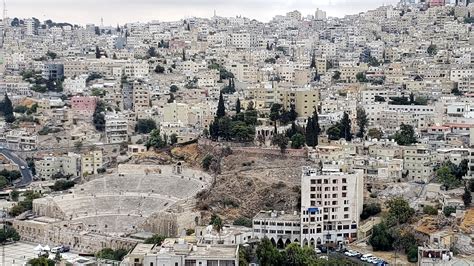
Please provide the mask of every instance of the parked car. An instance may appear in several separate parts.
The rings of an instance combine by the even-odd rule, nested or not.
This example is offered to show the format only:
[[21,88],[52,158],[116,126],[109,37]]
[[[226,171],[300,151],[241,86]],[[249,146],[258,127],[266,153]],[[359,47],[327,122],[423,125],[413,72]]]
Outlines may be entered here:
[[19,167],[23,170],[27,168],[24,166]]
[[363,261],[367,261],[369,258],[373,257],[373,255],[369,253],[366,253],[368,254],[364,254],[360,259]]

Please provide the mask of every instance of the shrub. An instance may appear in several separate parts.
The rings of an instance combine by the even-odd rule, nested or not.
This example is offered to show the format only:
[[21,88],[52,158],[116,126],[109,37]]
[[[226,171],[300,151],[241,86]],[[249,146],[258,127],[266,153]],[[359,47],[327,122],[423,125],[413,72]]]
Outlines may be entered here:
[[427,205],[423,207],[423,213],[429,215],[436,215],[438,214],[438,210],[435,207]]

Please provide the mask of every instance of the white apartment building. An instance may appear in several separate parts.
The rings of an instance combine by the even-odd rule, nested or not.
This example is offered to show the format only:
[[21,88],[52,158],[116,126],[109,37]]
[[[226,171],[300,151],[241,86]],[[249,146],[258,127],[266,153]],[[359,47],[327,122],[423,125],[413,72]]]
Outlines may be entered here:
[[330,244],[337,245],[350,242],[357,238],[357,230],[359,222],[359,217],[362,212],[363,206],[363,171],[359,170],[349,170],[344,172],[338,169],[315,169],[308,167],[304,167],[302,175],[301,186],[301,245],[315,245]]
[[290,213],[271,211],[260,211],[253,219],[252,225],[254,238],[262,239],[266,236],[278,249],[283,249],[288,245],[295,242],[301,242],[300,235],[301,237],[301,232],[300,215],[296,212],[292,214]]
[[86,75],[81,75],[74,78],[70,77],[69,77],[65,79],[63,84],[64,90],[64,92],[68,94],[75,95],[83,93],[86,88],[86,81],[88,76]]
[[128,121],[127,116],[113,113],[115,114],[107,114],[105,118],[106,122],[105,127],[105,132],[107,143],[122,143],[128,141]]

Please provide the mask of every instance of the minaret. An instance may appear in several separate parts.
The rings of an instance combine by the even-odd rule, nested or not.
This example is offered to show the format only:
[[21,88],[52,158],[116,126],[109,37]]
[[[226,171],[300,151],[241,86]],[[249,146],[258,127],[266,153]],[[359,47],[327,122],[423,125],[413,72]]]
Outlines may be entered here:
[[7,15],[6,0],[3,0],[3,28],[2,33],[1,44],[0,44],[3,49],[4,44],[4,40],[6,36],[7,26],[8,28]]

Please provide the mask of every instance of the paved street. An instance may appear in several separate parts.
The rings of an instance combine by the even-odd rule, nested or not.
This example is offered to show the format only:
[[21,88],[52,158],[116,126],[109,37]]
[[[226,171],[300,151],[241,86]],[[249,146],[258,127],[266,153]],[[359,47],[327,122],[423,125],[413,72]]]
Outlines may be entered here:
[[[19,166],[22,177],[21,181],[16,184],[16,187],[23,187],[29,185],[32,181],[33,177],[31,172],[28,166],[26,161],[20,158],[14,153],[10,151],[5,149],[1,149],[0,152],[3,155],[7,158],[11,160],[11,161]],[[21,169],[21,166],[24,166],[25,169]]]

